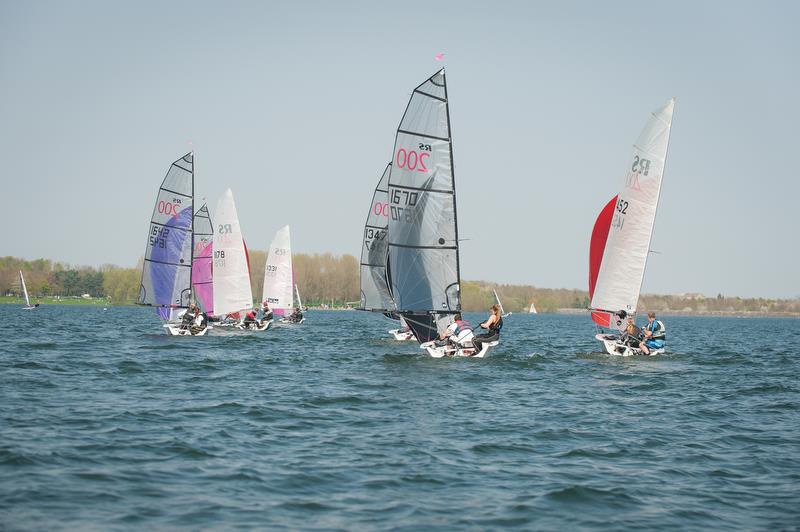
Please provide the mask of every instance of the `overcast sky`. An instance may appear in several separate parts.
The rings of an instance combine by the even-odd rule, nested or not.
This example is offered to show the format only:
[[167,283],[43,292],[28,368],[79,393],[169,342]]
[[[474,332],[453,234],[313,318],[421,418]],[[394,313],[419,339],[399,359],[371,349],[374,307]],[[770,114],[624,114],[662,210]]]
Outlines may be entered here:
[[447,68],[459,219],[462,278],[586,289],[589,237],[596,214],[618,189],[635,141],[650,112],[675,95],[677,103],[658,217],[643,292],[782,297],[800,297],[800,242],[797,206],[800,201],[800,47],[798,2],[781,2],[267,2],[53,2],[0,0],[0,175],[2,194],[0,254],[94,265],[109,263],[131,266],[142,256],[156,191],[170,163],[194,147],[197,191],[213,207],[225,188],[232,187],[248,246],[266,249],[276,229],[291,224],[294,252],[359,253],[363,225],[374,186],[392,154],[395,131],[412,89],[444,64]]

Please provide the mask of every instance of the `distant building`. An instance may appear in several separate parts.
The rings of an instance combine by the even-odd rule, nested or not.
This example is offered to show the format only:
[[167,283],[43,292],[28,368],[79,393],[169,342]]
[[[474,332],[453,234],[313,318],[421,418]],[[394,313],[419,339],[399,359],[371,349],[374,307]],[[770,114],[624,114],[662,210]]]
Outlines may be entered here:
[[677,294],[676,296],[683,299],[694,300],[702,300],[706,299],[706,295],[699,293],[680,293],[682,294]]

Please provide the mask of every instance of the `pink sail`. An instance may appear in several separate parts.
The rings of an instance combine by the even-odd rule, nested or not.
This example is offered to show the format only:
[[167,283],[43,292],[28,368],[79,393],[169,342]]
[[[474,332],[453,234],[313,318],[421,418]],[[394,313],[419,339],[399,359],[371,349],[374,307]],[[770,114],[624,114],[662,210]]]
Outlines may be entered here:
[[204,312],[209,315],[213,315],[213,275],[212,268],[213,262],[212,258],[213,246],[213,242],[211,240],[195,254],[192,266],[192,283],[194,290],[195,296]]

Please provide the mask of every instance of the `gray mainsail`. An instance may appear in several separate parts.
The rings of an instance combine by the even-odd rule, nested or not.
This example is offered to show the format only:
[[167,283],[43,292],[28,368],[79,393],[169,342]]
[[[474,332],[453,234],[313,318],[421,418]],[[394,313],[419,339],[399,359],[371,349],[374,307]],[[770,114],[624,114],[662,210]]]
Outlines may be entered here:
[[383,312],[390,312],[394,310],[394,304],[391,294],[387,275],[388,241],[387,237],[389,212],[388,201],[388,185],[391,163],[388,163],[374,192],[365,226],[362,243],[362,250],[360,263],[361,309],[365,310]]
[[414,89],[397,132],[388,185],[389,218],[388,222],[388,241],[391,289],[397,311],[405,318],[421,343],[429,340],[452,320],[451,314],[461,311],[459,256],[455,190],[450,123],[445,73],[443,68]]
[[194,185],[193,154],[190,153],[172,163],[159,189],[148,232],[148,240],[145,253],[138,304],[168,307],[188,307],[191,297],[193,234],[193,205]]

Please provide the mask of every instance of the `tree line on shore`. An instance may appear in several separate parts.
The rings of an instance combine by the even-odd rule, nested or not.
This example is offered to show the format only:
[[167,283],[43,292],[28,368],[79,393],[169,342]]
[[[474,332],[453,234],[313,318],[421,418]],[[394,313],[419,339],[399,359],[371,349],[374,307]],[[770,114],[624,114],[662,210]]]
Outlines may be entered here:
[[[18,295],[21,291],[17,271],[23,271],[29,293],[35,297],[52,296],[79,296],[86,294],[96,297],[108,297],[113,304],[133,304],[138,295],[141,275],[141,262],[134,268],[124,268],[108,264],[99,267],[75,266],[47,259],[27,260],[3,256],[0,260],[0,294]],[[360,298],[358,261],[353,255],[311,254],[293,254],[294,273],[304,305],[357,306]],[[563,309],[586,309],[589,305],[588,292],[584,290],[539,288],[529,285],[510,285],[481,281],[462,281],[462,306],[465,311],[485,311],[495,302],[493,290],[497,291],[506,312],[526,312],[533,302],[539,312],[553,312]],[[640,297],[639,309],[660,312],[759,312],[800,314],[800,298],[781,299],[725,297],[721,293],[710,299],[698,294],[682,295],[658,295],[644,294]],[[266,257],[265,251],[253,250],[249,252],[251,284],[255,301],[260,301],[263,284],[263,274]]]

